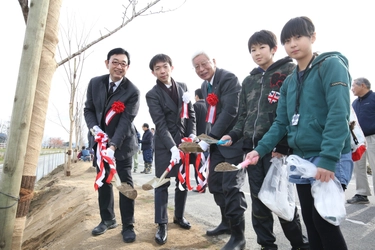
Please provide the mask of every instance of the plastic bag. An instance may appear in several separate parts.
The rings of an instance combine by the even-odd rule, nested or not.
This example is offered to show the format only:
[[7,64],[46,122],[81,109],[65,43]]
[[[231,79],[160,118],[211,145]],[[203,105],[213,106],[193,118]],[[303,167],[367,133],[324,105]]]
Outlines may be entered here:
[[322,218],[323,218],[330,223],[336,226],[340,225],[340,223],[344,220],[346,216],[345,201],[345,195],[343,190],[341,184],[337,178],[335,177],[333,181],[332,179],[328,182],[321,182],[320,180],[316,180],[313,184],[311,189],[312,195],[314,198],[314,205],[317,210]]
[[294,217],[295,209],[295,195],[294,184],[289,182],[288,178],[287,167],[285,163],[285,157],[278,159],[280,158],[273,157],[271,160],[272,163],[268,172],[264,180],[261,188],[258,195],[259,199],[272,211],[278,216],[288,221],[292,221]]
[[[333,225],[337,226],[344,220],[346,216],[345,201],[345,195],[340,182],[335,176],[334,180],[331,179],[329,182],[322,182],[319,180],[315,180],[312,185],[311,190],[312,195],[314,199],[314,205],[321,217]],[[290,155],[287,159],[287,167],[289,175],[298,175],[302,178],[315,178],[317,168],[314,164],[309,161],[305,160],[300,157],[296,155]]]
[[352,159],[353,161],[357,161],[360,160],[363,154],[366,150],[366,140],[363,132],[358,122],[355,112],[351,106],[351,110],[349,126],[351,134],[351,139]]

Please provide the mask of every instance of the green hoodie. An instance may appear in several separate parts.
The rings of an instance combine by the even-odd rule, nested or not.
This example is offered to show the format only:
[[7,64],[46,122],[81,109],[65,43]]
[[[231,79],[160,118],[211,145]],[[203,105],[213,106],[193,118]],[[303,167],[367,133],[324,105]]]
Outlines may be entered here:
[[[350,112],[350,97],[349,93],[351,82],[351,78],[348,71],[348,59],[338,52],[329,52],[318,55],[304,72],[303,80],[299,81],[297,68],[286,78],[281,88],[276,120],[255,149],[261,157],[272,150],[279,140],[287,133],[288,142],[289,146],[293,149],[293,153],[303,158],[307,158],[319,156],[320,158],[317,166],[334,172],[336,162],[340,159],[341,155],[351,151],[350,140],[350,134],[348,124]],[[299,120],[297,125],[292,125],[292,119],[298,107]],[[297,105],[297,98],[299,92],[299,105]]]

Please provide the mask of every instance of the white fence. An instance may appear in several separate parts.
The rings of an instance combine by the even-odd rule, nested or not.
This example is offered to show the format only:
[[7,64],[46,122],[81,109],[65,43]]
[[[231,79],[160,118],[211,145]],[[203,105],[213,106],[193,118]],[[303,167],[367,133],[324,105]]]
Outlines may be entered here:
[[[57,167],[65,162],[65,153],[63,152],[59,152],[57,153],[41,155],[39,156],[37,168],[36,173],[36,181],[40,180],[42,178],[52,172]],[[2,172],[3,164],[0,164],[0,180],[1,182]]]

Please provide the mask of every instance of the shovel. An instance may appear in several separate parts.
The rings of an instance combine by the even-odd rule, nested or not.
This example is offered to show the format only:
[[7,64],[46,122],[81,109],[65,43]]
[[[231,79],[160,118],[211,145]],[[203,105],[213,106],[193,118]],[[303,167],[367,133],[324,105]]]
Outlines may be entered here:
[[171,163],[164,172],[160,178],[154,177],[153,179],[146,183],[142,185],[142,189],[147,191],[158,187],[166,183],[171,180],[169,178],[165,178],[167,175],[171,170],[175,164],[176,163],[172,162]]
[[204,141],[209,144],[215,144],[220,145],[224,144],[229,141],[227,140],[218,140],[211,137],[205,134],[200,134],[202,135],[197,136],[197,138]]
[[[116,171],[114,175],[115,181],[115,185],[116,187],[119,191],[121,193],[128,198],[134,200],[137,196],[137,192],[132,186],[127,183],[122,183],[118,174],[117,171]],[[96,135],[92,128],[90,131],[93,136],[95,136]],[[115,166],[115,161],[114,164]]]
[[250,164],[250,160],[246,160],[237,165],[232,164],[225,162],[220,163],[216,166],[214,170],[217,172],[224,172],[237,171],[241,169]]

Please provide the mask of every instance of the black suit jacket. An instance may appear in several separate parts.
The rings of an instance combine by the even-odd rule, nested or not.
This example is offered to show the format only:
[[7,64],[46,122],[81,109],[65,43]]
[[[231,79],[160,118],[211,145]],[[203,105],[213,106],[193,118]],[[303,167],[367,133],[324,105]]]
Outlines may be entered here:
[[[110,141],[114,143],[117,147],[115,154],[115,158],[118,160],[123,160],[132,156],[138,149],[137,142],[137,138],[134,125],[132,123],[139,110],[140,97],[140,93],[137,87],[129,80],[125,76],[113,94],[107,98],[107,87],[109,80],[109,74],[93,78],[92,78],[89,83],[87,91],[87,97],[84,110],[84,116],[89,129],[96,125],[100,127],[108,136]],[[115,101],[121,101],[125,106],[125,111],[115,115],[107,126],[104,121],[105,116]],[[96,142],[93,146],[96,147]]]
[[[182,97],[184,93],[188,91],[186,84],[175,81],[178,95],[178,104],[177,106],[170,96],[160,87],[156,84],[146,95],[146,99],[150,114],[155,125],[155,132],[154,139],[155,143],[154,147],[155,151],[155,162],[156,176],[159,178],[169,165],[171,155],[170,150],[173,146],[178,146],[180,144],[183,137],[187,137],[191,134],[195,134],[195,113],[191,102],[188,103],[188,107],[189,119],[182,119],[180,116],[182,108]],[[178,167],[176,165],[169,175],[170,176],[176,176]]]
[[210,131],[208,126],[206,126],[206,122],[207,108],[205,101],[206,100],[198,100],[193,105],[196,116],[196,135],[200,135],[203,133],[208,135]]
[[[239,101],[239,97],[241,89],[241,86],[237,77],[237,76],[230,72],[220,68],[216,68],[212,88],[212,93],[216,94],[219,100],[219,101],[216,107],[216,119],[213,125],[207,124],[212,127],[209,135],[217,139],[219,139],[224,135],[228,134],[235,124],[238,118]],[[237,143],[230,147],[226,147],[220,146],[218,147],[223,156],[227,158],[231,158],[236,156],[242,154],[242,141]],[[202,94],[205,100],[208,96],[207,87],[208,82],[204,81],[201,86]],[[210,105],[206,102],[207,107]]]

